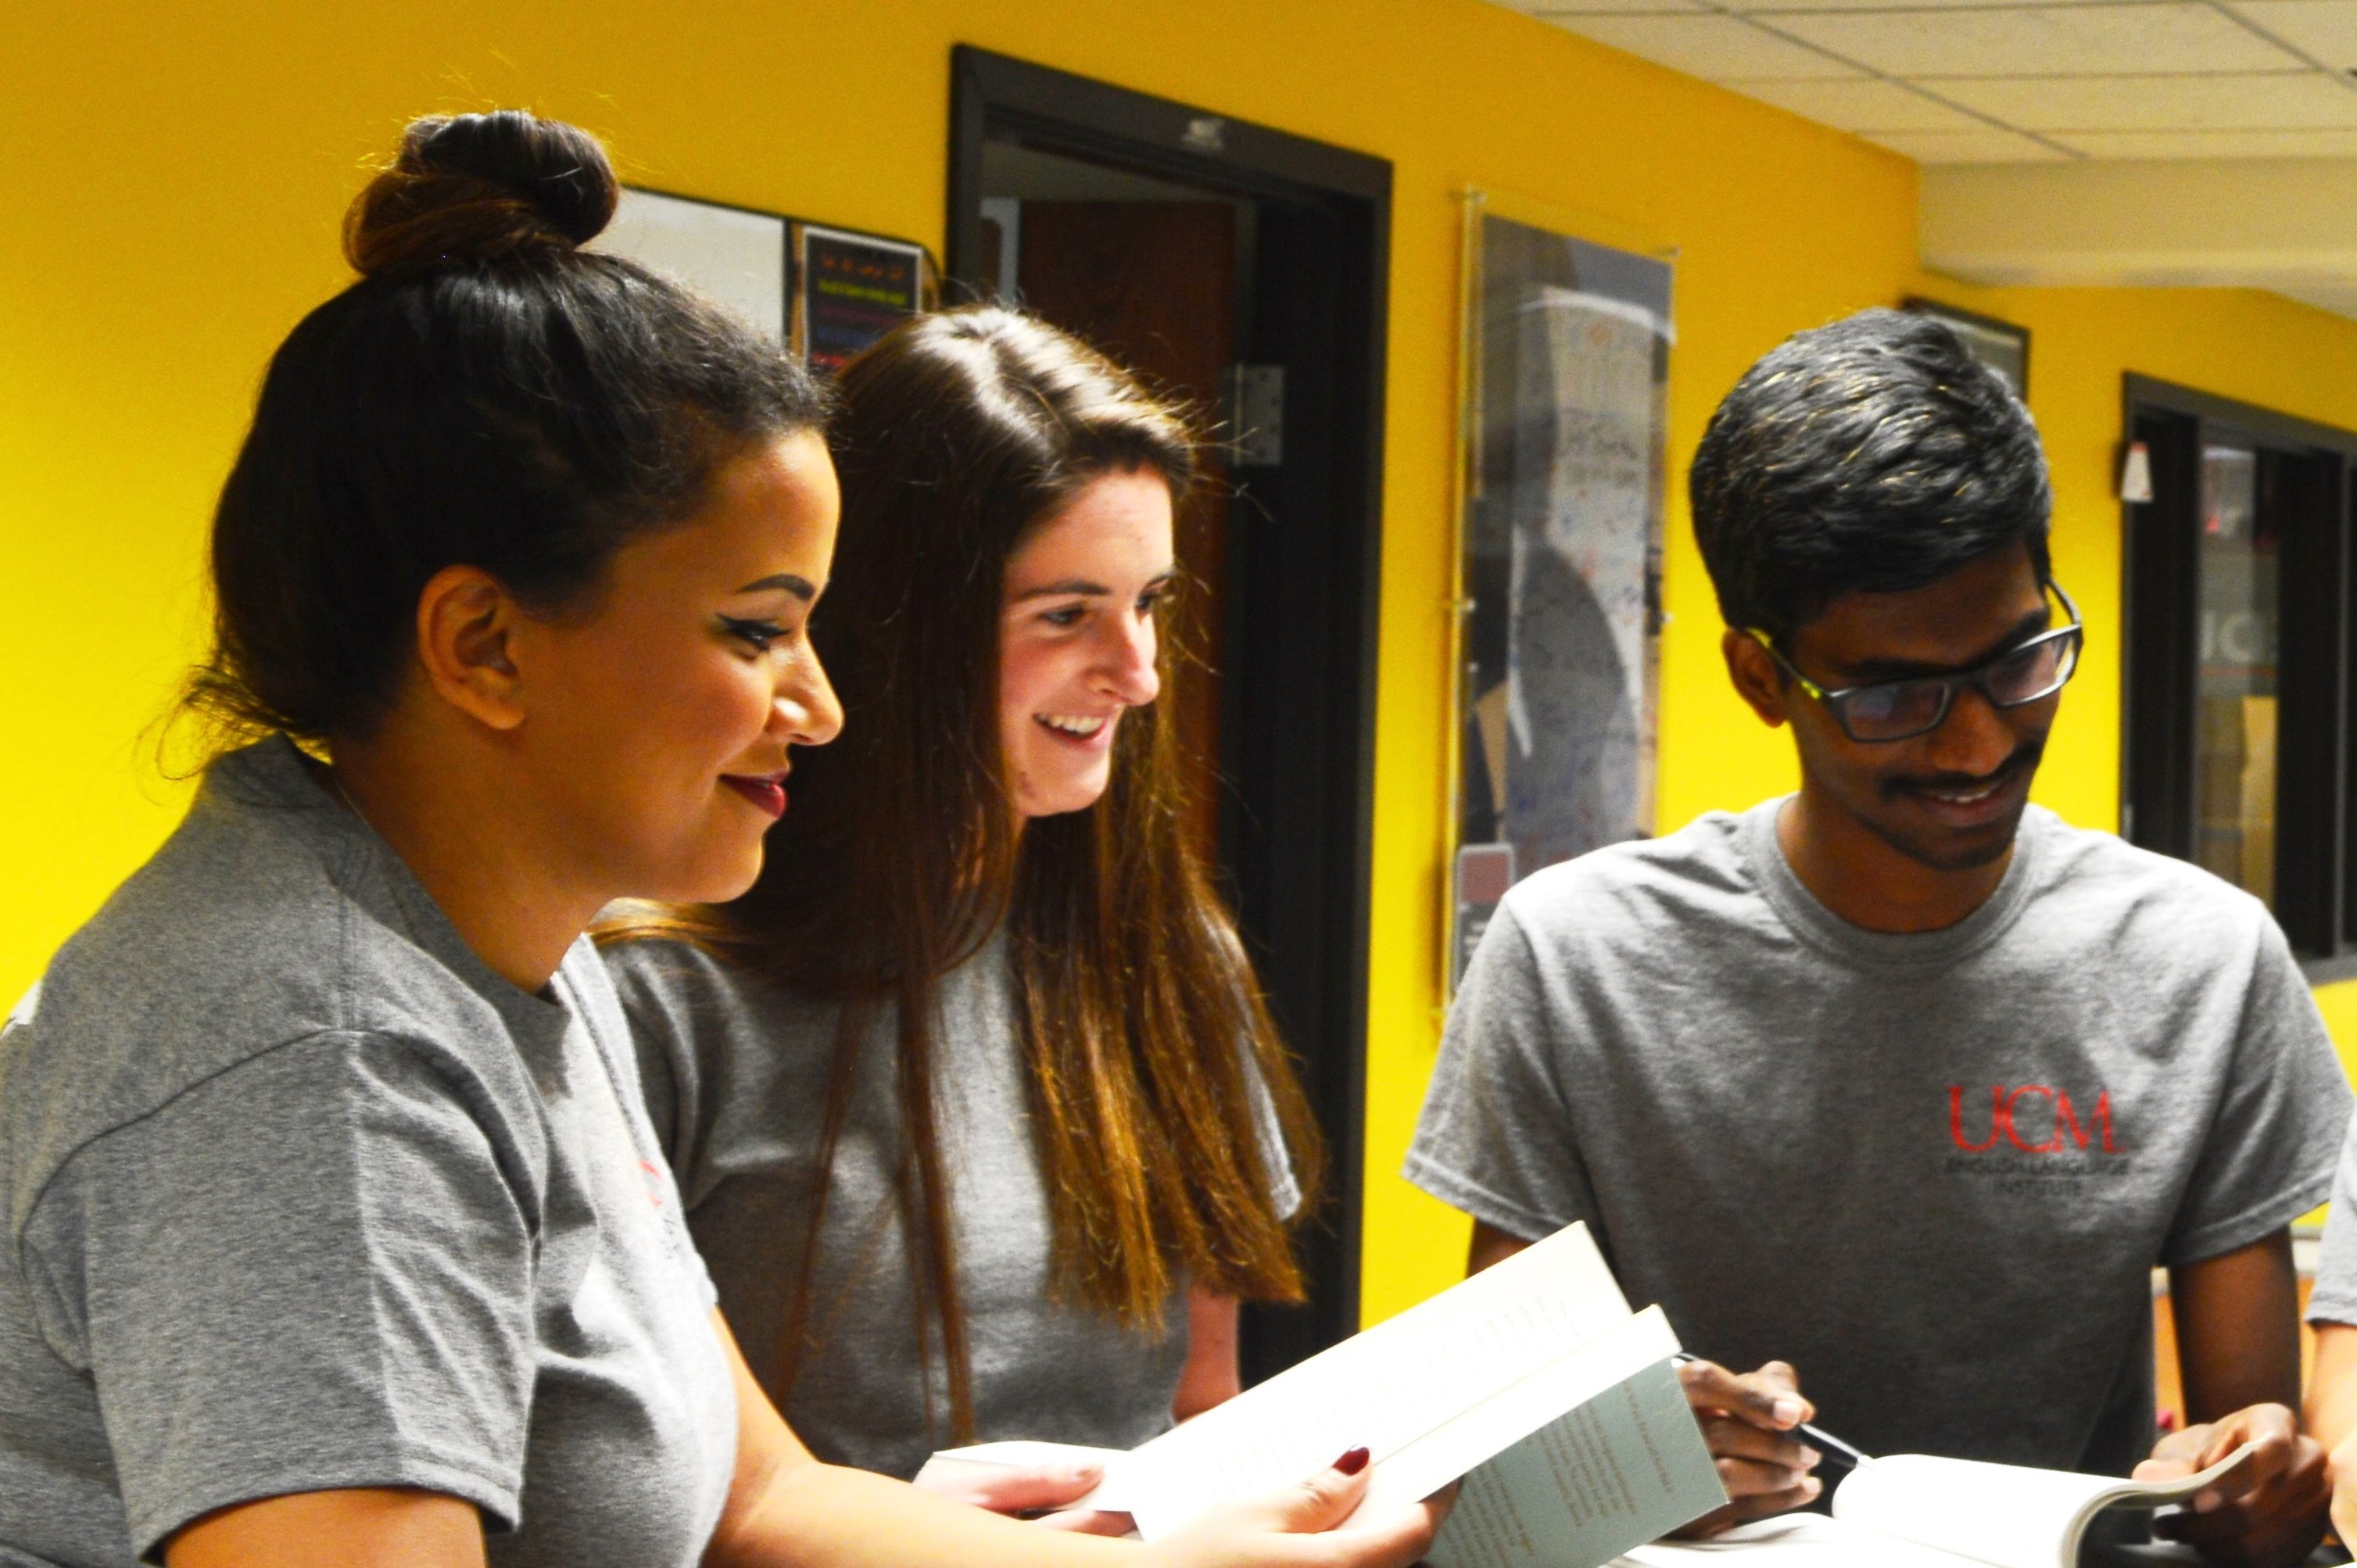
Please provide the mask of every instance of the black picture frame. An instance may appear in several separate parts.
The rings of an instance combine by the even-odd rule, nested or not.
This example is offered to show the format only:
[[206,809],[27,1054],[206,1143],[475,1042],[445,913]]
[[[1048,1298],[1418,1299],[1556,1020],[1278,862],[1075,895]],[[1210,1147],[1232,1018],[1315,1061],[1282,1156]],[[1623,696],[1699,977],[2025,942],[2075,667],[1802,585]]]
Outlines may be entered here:
[[[931,250],[918,242],[654,186],[630,185],[626,190],[668,201],[755,218],[779,225],[783,296],[780,317],[788,349],[823,374],[908,315],[939,308],[941,269]],[[876,298],[861,302],[872,307],[862,312],[841,309],[842,301],[819,298],[823,270],[811,264],[814,246],[826,248],[838,257],[867,257],[899,269],[881,291],[898,294],[897,302]],[[813,352],[813,329],[826,340]]]
[[1902,303],[1902,309],[1938,319],[1953,330],[1973,358],[2003,378],[2018,398],[2029,400],[2031,335],[2028,328],[1923,296],[1908,296]]
[[814,371],[832,376],[845,361],[909,317],[934,309],[939,304],[938,273],[929,251],[917,242],[795,219],[789,223],[790,344]]

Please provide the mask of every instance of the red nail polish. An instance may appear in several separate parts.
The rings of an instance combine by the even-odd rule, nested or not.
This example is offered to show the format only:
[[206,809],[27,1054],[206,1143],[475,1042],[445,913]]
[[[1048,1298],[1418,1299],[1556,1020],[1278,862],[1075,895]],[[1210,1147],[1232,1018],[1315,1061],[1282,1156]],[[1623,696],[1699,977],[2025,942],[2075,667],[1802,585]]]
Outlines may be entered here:
[[1369,1448],[1358,1445],[1347,1451],[1335,1461],[1333,1468],[1347,1476],[1356,1475],[1367,1466],[1371,1456]]

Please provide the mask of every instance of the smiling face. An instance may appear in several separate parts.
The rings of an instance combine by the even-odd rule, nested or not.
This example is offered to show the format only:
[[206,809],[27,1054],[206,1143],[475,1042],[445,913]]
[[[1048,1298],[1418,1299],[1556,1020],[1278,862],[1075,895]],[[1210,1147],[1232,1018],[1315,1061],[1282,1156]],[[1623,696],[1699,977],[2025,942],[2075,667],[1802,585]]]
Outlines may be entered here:
[[1169,486],[1158,473],[1143,470],[1101,475],[1032,531],[1006,561],[1000,632],[1000,730],[1005,774],[1017,811],[1026,818],[1077,811],[1092,804],[1108,788],[1114,737],[1124,710],[1153,702],[1158,693],[1157,606],[1173,581],[1173,510]]
[[719,902],[749,887],[761,866],[763,833],[785,809],[790,746],[823,744],[841,729],[841,709],[807,639],[807,620],[829,573],[840,502],[833,467],[822,440],[805,432],[756,448],[719,469],[708,504],[687,522],[638,538],[617,553],[594,607],[585,614],[526,622],[514,657],[532,675],[532,708],[515,737],[567,841],[590,860],[582,875],[614,896]]
[[[1792,722],[1807,789],[1909,859],[1935,871],[1961,871],[1992,865],[2010,849],[2061,695],[2000,711],[1970,686],[1958,693],[1942,725],[1926,735],[1890,743],[1851,741],[1823,706],[1787,681],[1778,687],[1775,716]],[[2013,548],[1983,558],[1922,588],[1904,593],[1845,595],[1796,633],[1789,654],[1794,666],[1826,689],[1967,670],[2050,628],[2054,618],[2026,549]],[[1747,695],[1770,718],[1752,682],[1746,681]]]

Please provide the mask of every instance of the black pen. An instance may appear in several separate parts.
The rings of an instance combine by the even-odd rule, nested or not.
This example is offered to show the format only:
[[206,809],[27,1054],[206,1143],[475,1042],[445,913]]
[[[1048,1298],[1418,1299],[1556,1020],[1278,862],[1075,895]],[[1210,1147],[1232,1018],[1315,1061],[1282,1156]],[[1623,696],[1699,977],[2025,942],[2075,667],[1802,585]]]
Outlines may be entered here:
[[[1846,1467],[1856,1468],[1871,1465],[1872,1457],[1855,1446],[1808,1423],[1799,1423],[1791,1431],[1820,1453],[1823,1457]],[[1699,1359],[1681,1352],[1672,1358],[1674,1364],[1686,1365]]]

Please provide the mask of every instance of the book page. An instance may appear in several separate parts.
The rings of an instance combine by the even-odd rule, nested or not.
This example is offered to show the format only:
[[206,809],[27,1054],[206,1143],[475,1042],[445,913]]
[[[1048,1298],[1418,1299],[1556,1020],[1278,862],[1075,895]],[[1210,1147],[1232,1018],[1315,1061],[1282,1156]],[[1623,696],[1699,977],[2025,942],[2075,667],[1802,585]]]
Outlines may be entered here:
[[1673,1364],[1664,1359],[1554,1420],[1471,1471],[1426,1560],[1431,1568],[1597,1568],[1619,1554],[1723,1505],[1727,1498]]
[[[1424,1485],[1403,1500],[1422,1497],[1562,1412],[1560,1403],[1483,1449],[1481,1434],[1469,1432],[1400,1468],[1395,1484],[1386,1485],[1385,1463],[1479,1404],[1631,1320],[1631,1314],[1583,1224],[1576,1225],[1243,1393],[1134,1451],[1122,1471],[1124,1492],[1146,1540],[1153,1541],[1214,1503],[1271,1490],[1318,1472],[1351,1446],[1368,1446],[1378,1465],[1373,1491],[1394,1496],[1403,1486]],[[1649,1354],[1593,1387],[1607,1388],[1661,1354]],[[1471,1459],[1425,1485],[1422,1477],[1469,1452]]]
[[1598,1399],[1656,1363],[1668,1363],[1679,1346],[1660,1307],[1650,1307],[1589,1342],[1558,1357],[1534,1373],[1465,1410],[1388,1455],[1379,1455],[1363,1508],[1376,1512],[1420,1500],[1569,1412]]
[[2190,1497],[2243,1462],[2253,1450],[2248,1444],[2205,1471],[2174,1482],[2148,1482],[1917,1455],[1883,1456],[1856,1471],[1835,1494],[1835,1518],[1896,1537],[1938,1547],[1999,1568],[2073,1568],[2085,1526],[2104,1507],[2123,1503],[2152,1508]]

